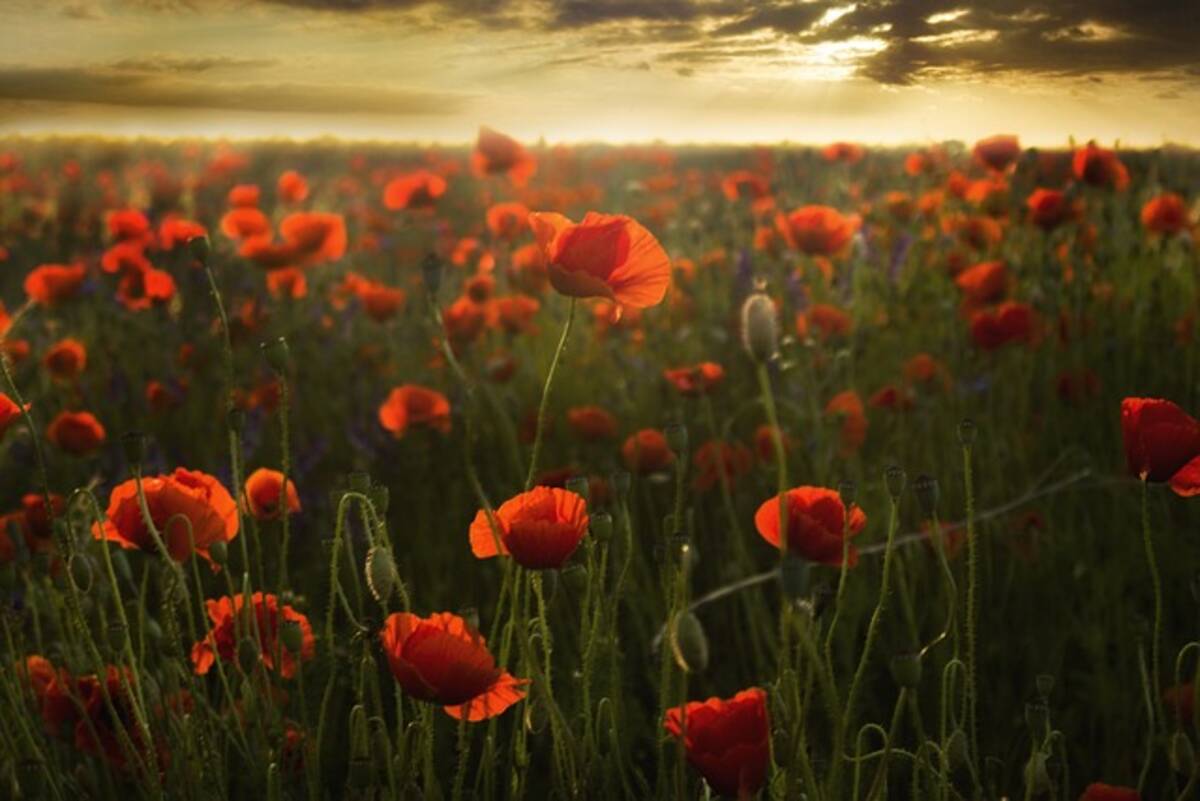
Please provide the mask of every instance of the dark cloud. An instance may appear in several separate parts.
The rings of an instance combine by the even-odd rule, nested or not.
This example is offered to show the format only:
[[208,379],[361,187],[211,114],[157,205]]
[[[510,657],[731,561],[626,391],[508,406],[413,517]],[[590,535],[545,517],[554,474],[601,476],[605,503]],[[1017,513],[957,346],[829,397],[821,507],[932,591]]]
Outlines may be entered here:
[[150,56],[125,58],[110,63],[109,68],[122,71],[157,73],[174,73],[178,74],[199,73],[225,69],[253,69],[271,66],[278,63],[277,59],[259,58],[245,58],[226,56],[181,57],[166,55],[148,55]]
[[827,2],[792,2],[775,5],[758,5],[749,13],[717,29],[717,36],[726,36],[744,34],[767,30],[781,34],[798,34],[809,30],[829,9],[832,4]]
[[178,77],[90,68],[31,68],[9,65],[0,67],[0,98],[11,100],[35,100],[137,107],[189,108],[234,111],[300,112],[341,114],[354,113],[397,115],[438,115],[455,113],[464,107],[468,98],[460,95],[442,95],[426,92],[323,84],[277,83],[245,83],[231,84],[183,79]]

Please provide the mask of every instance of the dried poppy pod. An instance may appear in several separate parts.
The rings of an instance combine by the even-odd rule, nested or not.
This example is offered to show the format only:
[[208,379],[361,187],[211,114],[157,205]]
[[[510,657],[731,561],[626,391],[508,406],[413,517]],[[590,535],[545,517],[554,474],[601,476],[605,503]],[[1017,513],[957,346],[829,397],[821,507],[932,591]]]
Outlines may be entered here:
[[757,292],[748,296],[741,307],[741,331],[743,346],[755,363],[766,363],[777,356],[779,335],[776,309],[774,303],[769,296],[761,292]]

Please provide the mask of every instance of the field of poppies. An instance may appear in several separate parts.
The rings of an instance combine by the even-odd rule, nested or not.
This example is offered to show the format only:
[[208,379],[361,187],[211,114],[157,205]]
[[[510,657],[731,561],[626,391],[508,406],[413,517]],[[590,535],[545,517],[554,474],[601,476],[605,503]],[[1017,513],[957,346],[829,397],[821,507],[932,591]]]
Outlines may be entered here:
[[1200,155],[1181,149],[1127,151],[1073,141],[1053,150],[1024,148],[1013,136],[908,149],[535,146],[483,127],[472,149],[360,144],[61,139],[0,140],[0,511],[0,797],[22,799],[682,799],[1182,801],[1200,797],[1200,538],[1200,373],[1196,326],[1200,300]]

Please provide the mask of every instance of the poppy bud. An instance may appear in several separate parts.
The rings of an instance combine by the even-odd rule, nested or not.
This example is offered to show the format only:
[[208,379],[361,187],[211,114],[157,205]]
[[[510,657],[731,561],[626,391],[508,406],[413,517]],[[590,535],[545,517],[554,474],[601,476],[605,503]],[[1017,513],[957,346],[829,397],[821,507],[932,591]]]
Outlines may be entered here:
[[964,418],[960,423],[958,427],[958,437],[961,445],[965,448],[970,448],[975,441],[977,434],[977,427],[974,421],[969,418]]
[[227,563],[228,557],[228,549],[226,541],[222,540],[217,540],[208,547],[209,556],[214,564],[219,566],[223,566]]
[[810,573],[808,561],[789,554],[784,557],[781,569],[781,583],[785,596],[794,601],[803,597],[808,590]]
[[86,595],[90,590],[93,576],[92,567],[88,558],[82,554],[75,554],[70,557],[68,565],[71,580],[78,592]]
[[290,359],[290,351],[286,340],[283,336],[263,342],[260,346],[268,364],[277,375],[284,375],[288,371]]
[[282,780],[278,763],[274,762],[269,764],[267,774],[267,801],[283,801]]
[[568,479],[565,483],[565,489],[587,500],[588,498],[589,483],[587,478],[582,476],[576,476]]
[[1169,749],[1169,757],[1171,766],[1177,773],[1187,776],[1193,775],[1195,768],[1195,757],[1193,745],[1185,733],[1178,730],[1171,738]]
[[207,236],[197,236],[187,240],[187,246],[191,257],[203,265],[207,265],[211,251],[210,244]]
[[428,253],[422,261],[422,267],[423,281],[430,296],[435,298],[440,288],[442,275],[442,267],[441,262],[435,253]]
[[1049,711],[1047,706],[1040,704],[1025,704],[1025,720],[1030,733],[1031,738],[1035,742],[1040,742],[1045,736],[1049,722]]
[[970,757],[969,752],[968,739],[963,729],[957,728],[946,741],[945,748],[951,768],[960,769],[968,766]]
[[300,654],[303,644],[303,633],[299,624],[293,620],[284,620],[280,627],[280,640],[289,653],[294,654]]
[[857,486],[855,482],[849,479],[845,479],[838,483],[838,492],[844,505],[848,508],[854,503],[856,496]]
[[524,724],[529,733],[537,735],[544,731],[549,721],[549,713],[540,693],[530,697],[525,706]]
[[613,522],[611,515],[605,512],[598,512],[590,515],[589,522],[589,530],[598,543],[606,543],[611,539]]
[[765,293],[757,292],[747,297],[741,309],[741,329],[743,344],[747,352],[755,363],[764,363],[775,357],[778,349],[778,328],[774,303]]
[[906,473],[903,468],[895,465],[891,465],[885,469],[885,484],[888,492],[894,502],[898,502],[903,492],[906,482]]
[[689,611],[675,615],[671,629],[671,647],[677,665],[685,672],[702,672],[706,669],[709,659],[709,645],[703,626],[694,614]]
[[1054,687],[1055,679],[1053,675],[1047,674],[1039,674],[1036,678],[1036,687],[1038,695],[1044,702],[1048,701],[1050,695]]
[[229,429],[233,432],[239,434],[244,430],[245,418],[245,413],[243,409],[234,406],[228,409],[226,417]]
[[356,704],[351,709],[349,721],[350,747],[350,759],[368,759],[370,755],[370,741],[367,723],[367,717],[365,707],[361,704]]
[[1036,796],[1050,791],[1051,787],[1050,778],[1047,769],[1045,756],[1036,752],[1030,758],[1025,767],[1025,780],[1030,794]]
[[920,683],[922,670],[921,657],[919,653],[911,653],[909,654],[901,654],[893,656],[890,663],[890,667],[893,678],[900,687],[912,690],[917,688]]
[[369,550],[366,560],[366,568],[365,573],[368,587],[375,600],[382,603],[391,596],[398,580],[395,564],[390,552],[386,547],[374,546]]
[[666,427],[664,431],[665,437],[669,448],[677,455],[686,453],[688,448],[688,434],[687,427],[681,423],[674,423]]
[[144,461],[146,452],[146,435],[138,431],[128,431],[122,435],[121,442],[127,464],[132,469],[140,468]]
[[259,645],[252,637],[246,636],[241,639],[238,644],[236,653],[238,663],[243,673],[250,674],[258,664],[261,657]]
[[147,617],[144,627],[146,637],[156,644],[162,640],[163,633],[161,627],[156,620]]
[[618,498],[624,498],[628,493],[631,487],[631,475],[628,471],[620,470],[612,474],[610,482],[613,489]]
[[914,483],[913,490],[923,515],[930,520],[937,516],[937,508],[940,495],[940,489],[937,479],[926,474],[919,474]]

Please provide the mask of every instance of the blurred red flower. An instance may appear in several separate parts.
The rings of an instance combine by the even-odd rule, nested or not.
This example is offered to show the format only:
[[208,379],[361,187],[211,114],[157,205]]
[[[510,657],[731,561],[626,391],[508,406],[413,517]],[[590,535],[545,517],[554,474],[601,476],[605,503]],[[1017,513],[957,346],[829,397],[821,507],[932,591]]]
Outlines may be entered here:
[[702,702],[692,702],[667,710],[663,727],[673,736],[683,740],[687,759],[700,773],[713,791],[722,796],[748,799],[758,792],[765,783],[770,757],[770,734],[766,691],[751,687],[726,700],[714,697]]

